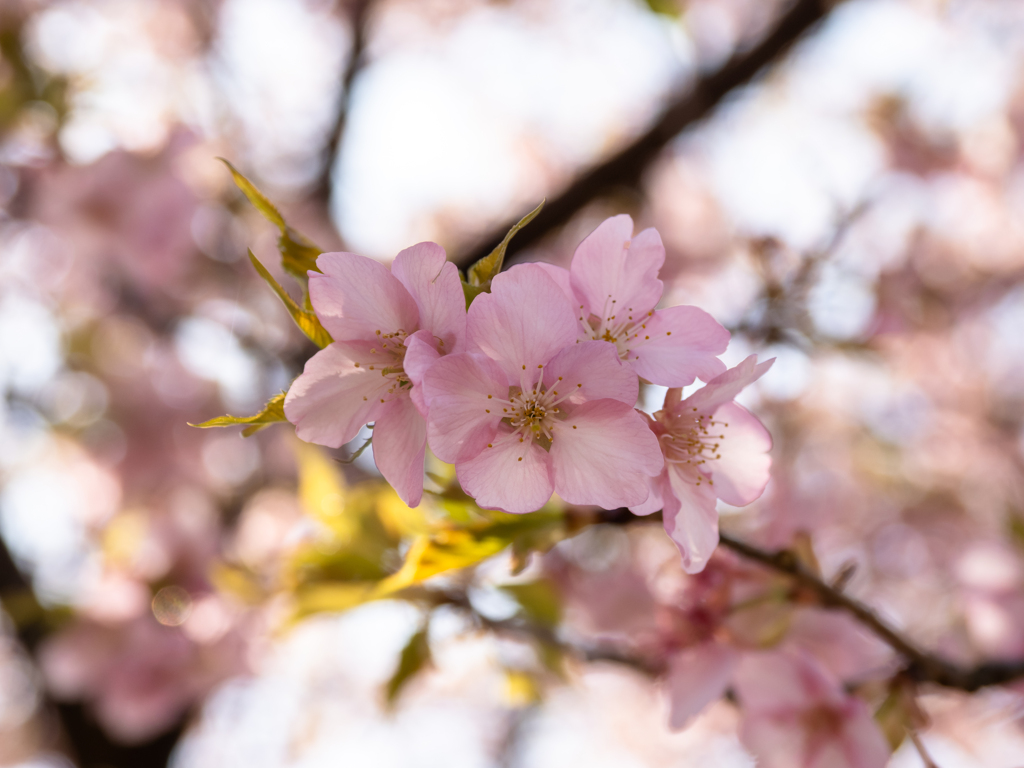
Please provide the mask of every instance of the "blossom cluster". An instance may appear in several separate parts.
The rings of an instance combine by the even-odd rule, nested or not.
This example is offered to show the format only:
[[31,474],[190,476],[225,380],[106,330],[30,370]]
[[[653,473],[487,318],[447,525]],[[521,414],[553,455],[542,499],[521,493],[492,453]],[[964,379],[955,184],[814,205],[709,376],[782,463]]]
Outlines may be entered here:
[[[733,401],[741,389],[764,374],[771,362],[758,365],[753,356],[728,371],[721,359],[730,333],[703,310],[688,305],[657,309],[664,287],[658,276],[666,255],[658,231],[649,228],[634,236],[632,218],[621,215],[607,219],[577,247],[569,269],[538,263],[516,265],[493,278],[490,291],[477,296],[467,307],[458,271],[437,243],[421,243],[399,253],[390,267],[353,253],[322,253],[309,277],[310,299],[317,316],[334,341],[310,359],[287,395],[283,409],[302,440],[337,448],[355,438],[362,426],[372,422],[374,458],[382,475],[411,507],[422,500],[426,446],[441,460],[454,464],[460,484],[481,508],[526,514],[542,507],[555,492],[566,503],[613,509],[627,507],[639,515],[663,510],[666,529],[679,548],[687,571],[701,571],[718,541],[716,499],[742,506],[759,497],[768,479],[770,436],[758,419]],[[641,380],[668,388],[664,407],[651,418],[635,409]],[[684,400],[681,390],[699,379],[706,384]]]

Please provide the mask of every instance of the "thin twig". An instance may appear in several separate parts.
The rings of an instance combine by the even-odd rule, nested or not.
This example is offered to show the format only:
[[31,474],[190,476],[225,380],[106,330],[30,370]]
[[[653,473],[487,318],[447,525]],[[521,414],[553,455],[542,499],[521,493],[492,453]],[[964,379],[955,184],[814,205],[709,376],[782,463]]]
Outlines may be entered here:
[[[755,47],[735,55],[717,71],[699,78],[674,99],[648,130],[619,152],[582,173],[562,192],[549,201],[537,217],[509,245],[507,257],[540,241],[547,233],[569,221],[573,215],[599,196],[617,188],[637,188],[648,166],[658,157],[665,146],[684,130],[705,118],[733,91],[751,82],[762,69],[776,61],[827,14],[832,4],[823,0],[798,0],[780,19],[772,31]],[[517,221],[517,217],[498,226],[455,262],[463,269],[490,253]]]
[[[831,585],[806,568],[790,550],[767,551],[724,533],[720,533],[721,545],[745,558],[791,577],[802,587],[814,593],[823,606],[844,610],[903,657],[907,664],[902,674],[917,682],[928,682],[972,693],[983,687],[1008,683],[1024,678],[1024,660],[1005,662],[986,662],[970,667],[963,666],[935,655],[919,647],[893,627],[870,608]],[[640,518],[625,509],[603,511],[595,516],[594,522],[622,525],[635,522],[660,520],[660,513]]]
[[1024,661],[1010,662],[987,662],[971,667],[964,667],[942,658],[920,648],[894,628],[867,606],[830,585],[811,572],[788,550],[768,552],[726,534],[721,534],[720,539],[723,546],[749,559],[792,577],[802,586],[814,592],[823,605],[844,610],[856,618],[860,623],[902,655],[908,663],[905,673],[917,682],[929,682],[970,692],[989,685],[1002,684],[1024,677]]
[[352,85],[364,62],[367,39],[367,21],[373,0],[353,0],[350,4],[350,22],[352,30],[352,46],[346,66],[341,78],[341,85],[337,99],[337,109],[333,126],[324,147],[320,175],[312,193],[314,198],[321,201],[326,205],[330,197],[332,186],[332,173],[337,153],[342,142],[350,110]]
[[925,747],[919,735],[915,729],[908,729],[908,735],[922,760],[924,764],[925,768],[938,768],[938,766],[930,756]]
[[555,646],[580,661],[593,662],[609,662],[629,667],[647,676],[656,677],[664,673],[664,666],[655,660],[632,654],[607,644],[589,645],[567,642],[558,637],[554,629],[519,617],[499,620],[491,619],[476,612],[467,596],[459,593],[432,591],[426,597],[434,606],[445,604],[458,608],[467,613],[479,627],[495,633],[529,638],[547,646]]

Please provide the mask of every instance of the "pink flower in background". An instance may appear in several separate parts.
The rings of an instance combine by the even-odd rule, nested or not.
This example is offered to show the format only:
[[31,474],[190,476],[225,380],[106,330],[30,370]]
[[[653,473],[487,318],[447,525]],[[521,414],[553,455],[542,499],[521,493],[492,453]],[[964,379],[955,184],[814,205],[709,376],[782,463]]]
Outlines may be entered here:
[[456,266],[446,261],[445,251],[435,243],[422,243],[399,252],[390,269],[371,259],[351,253],[322,253],[317,262],[322,273],[310,272],[310,296],[315,312],[335,341],[310,359],[285,398],[285,412],[301,439],[336,448],[353,439],[364,424],[374,422],[373,443],[377,467],[406,503],[415,507],[422,497],[426,426],[415,384],[424,369],[441,354],[457,351],[463,342],[466,322],[465,301]]
[[807,654],[796,652],[766,652],[745,655],[738,665],[733,681],[744,715],[740,730],[741,741],[758,759],[758,765],[764,768],[885,768],[891,751],[863,701],[846,693],[836,679]]
[[571,300],[580,326],[578,331],[580,340],[603,340],[614,344],[621,359],[629,364],[638,375],[655,384],[673,387],[690,385],[697,376],[705,382],[724,372],[726,366],[716,357],[726,350],[730,333],[702,309],[690,306],[677,306],[659,310],[654,309],[663,294],[663,284],[657,275],[665,260],[665,250],[659,233],[651,227],[634,236],[631,216],[623,214],[607,219],[577,246],[569,271],[549,265],[542,266]]
[[431,448],[440,459],[455,464],[462,487],[482,506],[521,514],[539,509],[555,491],[568,503],[597,505],[608,508],[640,503],[648,496],[648,480],[662,469],[663,461],[656,439],[633,407],[639,389],[635,373],[620,364],[614,346],[603,341],[577,341],[577,319],[561,291],[540,265],[519,265],[494,278],[491,293],[478,296],[468,312],[468,352],[439,359],[424,375],[424,393],[429,406],[429,435]]
[[[810,657],[828,674],[840,679],[863,680],[891,672],[892,650],[866,632],[854,619],[843,613],[812,607],[793,608],[790,604],[780,601],[774,604],[762,600],[755,605],[749,601],[763,593],[744,594],[746,590],[733,587],[732,604],[719,607],[717,616],[712,613],[706,636],[683,648],[669,659],[666,683],[670,700],[670,728],[682,728],[709,705],[721,698],[735,681],[735,674],[743,658],[749,654],[762,655],[767,647],[779,642],[778,635],[784,633],[777,651]],[[687,618],[701,630],[695,612],[691,609]]]
[[769,478],[771,436],[757,418],[732,400],[742,389],[765,374],[774,361],[758,364],[754,355],[733,367],[684,400],[678,388],[668,390],[662,410],[656,413],[651,425],[665,455],[665,469],[651,483],[651,493],[644,504],[631,507],[632,512],[641,515],[663,510],[665,528],[682,553],[684,567],[690,574],[702,570],[718,542],[717,498],[735,506],[745,506],[760,496]]

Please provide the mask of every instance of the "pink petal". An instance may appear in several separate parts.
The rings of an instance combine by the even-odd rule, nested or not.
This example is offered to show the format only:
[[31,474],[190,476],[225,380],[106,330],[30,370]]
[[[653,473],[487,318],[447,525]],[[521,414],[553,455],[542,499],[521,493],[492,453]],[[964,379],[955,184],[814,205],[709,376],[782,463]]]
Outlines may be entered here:
[[570,302],[543,269],[534,264],[520,264],[493,278],[491,293],[478,296],[470,307],[468,315],[469,336],[471,345],[498,363],[507,374],[509,380],[526,388],[539,380],[538,369],[563,348],[577,342],[578,326]]
[[807,653],[771,651],[745,654],[734,675],[733,682],[744,713],[740,734],[741,741],[769,768],[884,768],[890,755],[887,745],[863,702],[847,694],[836,679]]
[[316,263],[323,273],[309,272],[310,299],[319,319],[335,340],[374,339],[378,331],[385,334],[400,330],[411,333],[419,328],[419,316],[415,301],[397,278],[383,265],[371,259],[352,253],[339,252],[320,254]]
[[757,758],[758,768],[809,768],[804,761],[806,735],[795,720],[773,718],[764,714],[754,713],[744,711],[739,731],[740,742]]
[[428,424],[428,436],[431,449],[443,461],[454,463],[467,460],[479,454],[495,437],[499,423],[505,414],[501,403],[506,401],[509,390],[504,372],[497,363],[480,355],[462,353],[441,358],[426,372],[423,381],[424,398],[429,405]]
[[631,369],[621,363],[615,346],[605,341],[584,341],[566,347],[556,354],[544,368],[544,382],[546,387],[562,395],[572,392],[569,402],[578,403],[600,399],[615,399],[632,407],[636,403],[639,387],[637,376]]
[[649,495],[647,500],[638,505],[628,507],[633,514],[644,516],[663,510],[665,504],[664,499],[672,494],[668,479],[667,470],[663,470],[658,476],[649,479]]
[[533,441],[523,441],[504,424],[489,446],[484,447],[478,456],[456,465],[457,476],[464,490],[475,499],[479,507],[519,514],[536,511],[548,501],[553,492],[549,455]]
[[695,408],[701,413],[712,414],[722,405],[733,400],[744,388],[764,375],[772,366],[774,358],[758,365],[755,355],[751,355],[739,364],[711,380],[706,385],[682,402],[679,407],[688,410]]
[[637,328],[627,344],[630,354],[628,360],[638,374],[652,383],[670,387],[688,386],[697,378],[707,382],[725,372],[725,365],[716,357],[725,351],[730,337],[730,333],[702,309],[690,306],[677,306],[656,311],[641,327]]
[[715,411],[711,431],[723,436],[719,444],[718,455],[722,458],[708,459],[704,470],[712,475],[716,495],[726,503],[736,506],[745,506],[760,497],[770,477],[771,458],[768,454],[772,446],[772,436],[757,418],[743,407],[733,402],[727,402]]
[[786,646],[794,646],[813,656],[830,672],[839,679],[866,679],[871,673],[883,669],[893,661],[893,650],[865,629],[858,621],[846,613],[814,607],[801,607],[793,613],[785,642]]
[[891,753],[889,746],[878,725],[869,713],[865,704],[858,699],[851,697],[850,705],[840,736],[841,749],[846,759],[846,764],[851,768],[883,768],[888,764]]
[[376,464],[381,473],[406,504],[412,507],[419,505],[423,491],[424,465],[426,441],[426,422],[408,396],[402,396],[388,402],[375,420],[373,432],[373,453]]
[[580,243],[574,255],[570,268],[572,285],[579,304],[584,304],[586,313],[606,317],[612,314],[612,299],[619,311],[631,309],[637,316],[653,309],[661,297],[664,286],[657,276],[665,258],[665,252],[660,236],[655,229],[648,229],[633,238],[633,220],[624,214],[608,218]]
[[375,346],[368,342],[336,342],[315,354],[306,362],[304,371],[292,384],[284,403],[285,416],[296,426],[296,433],[301,440],[336,448],[353,439],[362,425],[374,419],[381,411],[382,399],[387,400],[390,396],[387,391],[391,386],[390,380],[368,369],[375,359],[369,350]]
[[428,330],[420,330],[408,337],[405,342],[406,351],[403,363],[403,367],[413,385],[410,395],[413,402],[425,418],[428,408],[424,395],[423,379],[428,369],[442,356],[437,348],[437,340]]
[[532,262],[535,266],[539,268],[559,286],[567,298],[575,306],[578,304],[571,285],[571,276],[569,270],[559,266],[543,262]]
[[685,649],[670,659],[667,681],[671,705],[670,728],[681,729],[707,706],[723,696],[729,684],[733,672],[739,660],[739,653],[731,646],[711,640]]
[[697,573],[703,570],[719,541],[715,491],[706,478],[699,475],[696,470],[683,468],[678,465],[668,465],[667,470],[672,495],[665,495],[664,524],[666,532],[680,550],[684,570],[688,573]]
[[466,329],[466,305],[457,267],[446,260],[445,250],[436,243],[424,242],[401,251],[392,263],[391,272],[406,288],[418,307],[420,323],[419,327],[428,331],[442,342],[439,346],[444,353],[459,352],[464,341]]
[[745,710],[751,712],[761,712],[777,714],[796,713],[823,705],[841,706],[846,695],[839,686],[839,682],[808,654],[801,651],[767,651],[745,654],[734,678],[734,686]]
[[664,411],[671,411],[677,407],[681,402],[682,389],[678,387],[674,388],[670,388],[666,391],[662,409]]
[[617,400],[605,399],[585,403],[575,409],[554,426],[551,453],[556,491],[568,504],[595,505],[608,509],[641,504],[649,495],[648,479],[661,471],[664,461],[657,439],[637,412],[628,405]]

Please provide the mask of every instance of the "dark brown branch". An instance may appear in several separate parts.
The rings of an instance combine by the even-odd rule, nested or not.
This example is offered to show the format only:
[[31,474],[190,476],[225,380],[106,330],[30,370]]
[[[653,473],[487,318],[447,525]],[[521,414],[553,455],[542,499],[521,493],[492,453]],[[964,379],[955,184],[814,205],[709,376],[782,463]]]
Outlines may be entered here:
[[329,199],[332,188],[332,173],[337,154],[343,138],[350,110],[352,85],[363,64],[367,39],[367,21],[372,0],[353,0],[349,5],[350,21],[352,29],[352,45],[349,57],[341,79],[341,86],[339,90],[335,120],[324,148],[320,175],[312,193],[314,198],[326,204]]
[[[170,755],[184,728],[184,722],[179,722],[163,733],[142,744],[124,745],[113,742],[101,728],[83,703],[54,702],[43,689],[43,716],[59,720],[61,735],[80,768],[163,768],[168,762]],[[12,617],[20,618],[17,629],[18,637],[28,654],[33,657],[48,630],[44,609],[38,604],[29,582],[16,565],[2,537],[0,537],[0,602]]]
[[[672,102],[646,132],[614,155],[584,172],[564,190],[548,202],[536,219],[513,239],[507,252],[508,256],[538,243],[546,234],[569,221],[572,216],[597,197],[617,188],[637,188],[646,169],[669,142],[687,128],[706,118],[727,95],[750,82],[765,67],[776,61],[825,16],[832,4],[824,0],[799,0],[781,17],[772,31],[754,48],[737,54],[718,70],[699,78]],[[499,226],[455,262],[464,269],[491,252],[518,220],[519,215]]]
[[[775,571],[792,577],[799,586],[815,594],[821,605],[845,611],[901,655],[907,663],[903,673],[914,681],[932,683],[973,693],[983,687],[1008,683],[1024,678],[1024,661],[998,662],[986,662],[970,667],[962,666],[937,656],[919,647],[890,625],[870,608],[826,582],[810,570],[789,550],[767,551],[724,533],[720,533],[720,542],[723,547]],[[624,509],[598,512],[593,522],[620,525],[643,521],[657,521],[661,519],[660,513],[645,517],[638,517]]]
[[855,617],[859,622],[904,657],[908,664],[905,674],[919,682],[927,682],[971,692],[986,686],[1012,682],[1024,676],[1024,661],[1012,662],[987,662],[971,667],[963,667],[920,648],[891,626],[867,606],[830,585],[806,568],[791,552],[784,550],[773,552],[765,551],[725,534],[720,534],[720,541],[723,546],[749,559],[792,577],[801,586],[815,593],[822,605],[843,610]]

